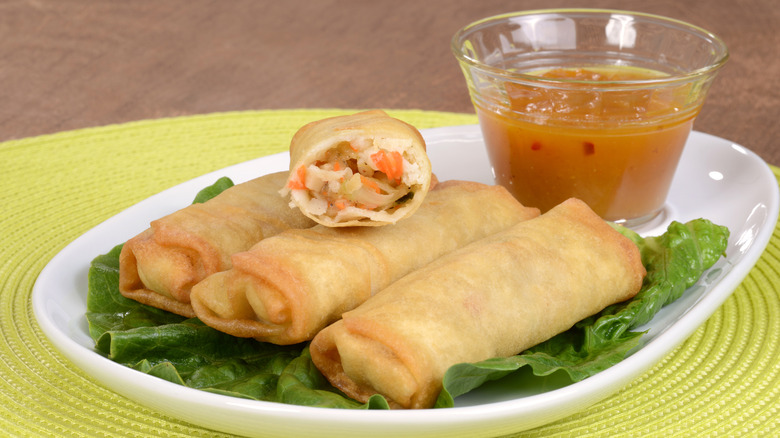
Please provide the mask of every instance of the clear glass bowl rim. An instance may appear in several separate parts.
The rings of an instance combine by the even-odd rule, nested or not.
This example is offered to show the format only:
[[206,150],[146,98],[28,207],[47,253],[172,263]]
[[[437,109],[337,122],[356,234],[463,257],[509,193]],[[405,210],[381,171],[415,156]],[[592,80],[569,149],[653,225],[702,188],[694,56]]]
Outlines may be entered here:
[[[654,14],[613,9],[567,8],[556,8],[511,12],[487,17],[473,22],[458,30],[451,39],[451,49],[458,61],[469,65],[501,78],[523,82],[543,83],[553,86],[557,85],[576,84],[587,85],[595,88],[620,86],[633,87],[664,86],[684,82],[700,80],[713,75],[725,64],[729,57],[729,51],[724,41],[712,32],[684,21]],[[649,79],[614,81],[593,81],[577,79],[557,78],[547,78],[510,71],[486,64],[466,55],[461,49],[464,36],[470,33],[473,29],[491,22],[499,22],[515,17],[552,14],[565,15],[626,15],[640,17],[649,21],[656,21],[681,28],[704,39],[711,40],[716,51],[720,56],[707,66],[687,72]]]

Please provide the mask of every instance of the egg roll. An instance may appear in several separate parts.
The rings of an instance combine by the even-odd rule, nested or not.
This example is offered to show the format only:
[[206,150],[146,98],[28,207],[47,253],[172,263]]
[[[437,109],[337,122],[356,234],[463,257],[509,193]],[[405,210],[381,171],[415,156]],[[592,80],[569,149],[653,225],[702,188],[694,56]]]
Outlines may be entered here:
[[416,128],[379,110],[373,110],[345,116],[332,117],[307,124],[293,136],[290,146],[290,172],[287,184],[281,192],[282,196],[291,198],[290,205],[322,225],[333,227],[358,226],[380,226],[394,223],[412,214],[421,204],[431,185],[431,168],[424,139]]
[[260,242],[249,250],[233,255],[231,269],[210,276],[194,287],[191,295],[193,307],[199,319],[209,326],[229,334],[282,345],[302,342],[310,339],[322,328],[339,318],[342,313],[356,307],[371,296],[397,279],[445,254],[469,243],[540,214],[538,209],[524,207],[502,187],[463,181],[448,181],[437,184],[414,215],[390,226],[333,228],[320,225],[304,230],[290,230]]
[[292,210],[277,193],[286,183],[288,171],[266,175],[231,187],[204,203],[193,204],[164,217],[151,222],[150,227],[125,243],[120,254],[119,287],[122,295],[142,303],[188,317],[195,315],[190,304],[190,293],[192,286],[210,274],[231,268],[231,254],[249,249],[260,240],[288,229],[307,228],[316,224],[296,210]]
[[640,290],[645,272],[637,246],[601,219],[582,201],[570,199],[540,216],[478,241],[442,257],[392,284],[317,334],[310,345],[311,357],[315,365],[332,384],[350,397],[365,402],[373,394],[382,394],[394,408],[431,408],[438,396],[446,370],[455,364],[476,362],[495,357],[513,356],[570,328],[577,322],[598,312],[609,305],[631,298]]

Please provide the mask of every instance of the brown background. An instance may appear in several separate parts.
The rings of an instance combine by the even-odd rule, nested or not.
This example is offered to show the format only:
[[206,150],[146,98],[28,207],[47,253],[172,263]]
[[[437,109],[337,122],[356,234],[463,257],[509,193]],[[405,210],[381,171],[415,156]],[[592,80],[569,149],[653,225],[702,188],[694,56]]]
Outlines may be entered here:
[[79,128],[153,118],[238,110],[306,108],[378,108],[473,112],[459,68],[449,49],[450,38],[459,27],[482,17],[516,10],[561,7],[607,7],[655,13],[694,23],[719,35],[728,44],[732,58],[715,83],[694,129],[735,141],[757,152],[771,164],[780,165],[780,148],[775,148],[780,131],[780,0],[593,0],[589,1],[527,0],[340,0],[227,1],[187,0],[101,1],[73,0],[0,0],[0,141]]

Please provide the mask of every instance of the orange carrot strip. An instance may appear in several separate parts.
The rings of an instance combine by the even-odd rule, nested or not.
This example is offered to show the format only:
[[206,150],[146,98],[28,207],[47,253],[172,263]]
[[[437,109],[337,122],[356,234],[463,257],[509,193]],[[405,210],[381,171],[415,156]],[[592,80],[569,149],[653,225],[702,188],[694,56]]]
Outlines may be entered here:
[[296,170],[295,179],[290,179],[287,186],[291,189],[306,189],[305,183],[306,173],[306,168],[302,165]]
[[336,201],[335,201],[334,205],[337,209],[342,210],[346,208],[347,206],[347,202],[344,200],[338,200]]
[[373,180],[367,178],[362,175],[360,175],[360,179],[362,184],[367,187],[370,188],[376,192],[374,193],[381,193],[381,191],[377,183]]
[[[335,161],[333,164],[333,170],[336,171],[340,171],[341,169],[341,164],[339,161]],[[338,181],[342,183],[344,182],[344,178],[343,176],[339,178]]]
[[385,173],[389,180],[393,180],[397,182],[400,182],[403,172],[403,159],[400,153],[396,151],[390,152],[389,154],[385,151],[382,150],[370,156],[379,171]]
[[394,179],[396,183],[400,183],[401,179],[402,179],[404,170],[403,159],[402,155],[398,152],[395,152],[391,155],[394,161],[394,165],[396,172]]

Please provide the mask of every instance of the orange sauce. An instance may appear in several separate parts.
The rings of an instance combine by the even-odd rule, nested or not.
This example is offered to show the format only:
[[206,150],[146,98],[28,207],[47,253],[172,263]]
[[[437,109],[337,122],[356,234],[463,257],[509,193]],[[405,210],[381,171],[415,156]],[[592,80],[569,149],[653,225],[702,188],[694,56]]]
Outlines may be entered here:
[[[582,83],[565,83],[554,89],[508,84],[506,91],[514,114],[485,109],[477,101],[475,104],[497,183],[503,185],[525,205],[539,207],[543,212],[572,196],[587,202],[595,212],[608,220],[635,219],[655,214],[663,206],[678,162],[698,109],[681,111],[685,97],[689,91],[686,84],[673,89],[657,90],[618,89],[597,95],[583,89]],[[596,69],[556,69],[538,72],[538,76],[603,81],[621,81],[659,77],[659,73],[647,70],[620,68],[600,68]]]

